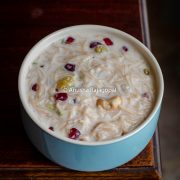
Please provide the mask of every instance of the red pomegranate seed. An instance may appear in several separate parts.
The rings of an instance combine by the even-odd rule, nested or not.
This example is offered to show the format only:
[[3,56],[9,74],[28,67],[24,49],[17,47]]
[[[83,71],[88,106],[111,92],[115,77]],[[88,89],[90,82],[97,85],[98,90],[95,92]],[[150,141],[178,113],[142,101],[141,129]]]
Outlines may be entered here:
[[75,65],[73,64],[67,64],[63,67],[69,71],[73,71],[71,72],[75,71]]
[[93,48],[97,46],[97,45],[101,45],[101,43],[99,42],[93,41],[95,42],[91,42],[89,46],[91,48]]
[[105,38],[103,39],[106,44],[106,45],[110,46],[113,45],[113,41],[112,43],[111,39],[107,38]]
[[54,131],[54,129],[51,125],[49,128],[49,130]]
[[39,86],[36,82],[32,87],[33,92],[34,91],[38,91],[39,90]]
[[69,37],[67,38],[65,43],[68,44],[72,44],[70,43],[74,42],[75,39],[73,37]]
[[68,137],[72,139],[78,139],[80,135],[81,134],[79,130],[75,128],[71,128],[69,133]]
[[123,46],[122,48],[126,53],[128,50],[129,49],[125,46]]
[[150,99],[149,98],[149,94],[146,92],[142,94],[142,97]]
[[54,96],[55,100],[59,100],[63,101],[67,100],[68,96],[67,93],[56,93]]

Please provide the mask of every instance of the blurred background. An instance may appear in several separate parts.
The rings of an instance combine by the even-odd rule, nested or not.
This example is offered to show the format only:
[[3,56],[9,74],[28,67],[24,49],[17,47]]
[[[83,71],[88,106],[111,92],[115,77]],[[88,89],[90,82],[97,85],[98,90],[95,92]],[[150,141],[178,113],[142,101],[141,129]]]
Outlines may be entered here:
[[180,140],[179,142],[180,134],[180,18],[179,5],[178,1],[162,0],[148,0],[147,3],[149,19],[149,24],[151,40],[151,47],[152,51],[158,60],[162,69],[164,77],[165,85],[165,90],[161,116],[159,123],[160,142],[161,150],[161,156],[164,180],[180,180]]

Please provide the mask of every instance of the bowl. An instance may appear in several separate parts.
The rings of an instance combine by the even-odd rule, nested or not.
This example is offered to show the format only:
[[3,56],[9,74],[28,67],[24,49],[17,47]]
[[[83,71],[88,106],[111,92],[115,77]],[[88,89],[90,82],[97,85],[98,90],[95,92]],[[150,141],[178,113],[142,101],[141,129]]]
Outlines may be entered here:
[[[19,74],[18,85],[21,104],[21,113],[24,127],[27,134],[32,143],[37,149],[49,159],[54,162],[67,168],[80,171],[99,171],[111,169],[127,162],[132,159],[142,151],[149,142],[155,131],[159,117],[164,88],[163,78],[161,70],[155,58],[149,50],[139,41],[126,33],[116,29],[104,26],[94,25],[78,25],[59,30],[47,36],[38,42],[29,52],[26,56],[21,66]],[[127,41],[137,48],[139,52],[141,52],[151,66],[154,72],[156,84],[157,96],[154,106],[148,117],[133,131],[116,139],[98,142],[91,142],[77,141],[64,137],[58,137],[46,129],[36,120],[37,118],[30,107],[29,109],[25,88],[27,71],[29,66],[36,57],[49,45],[61,37],[76,31],[77,32],[87,33],[92,31],[101,32],[112,33]]]

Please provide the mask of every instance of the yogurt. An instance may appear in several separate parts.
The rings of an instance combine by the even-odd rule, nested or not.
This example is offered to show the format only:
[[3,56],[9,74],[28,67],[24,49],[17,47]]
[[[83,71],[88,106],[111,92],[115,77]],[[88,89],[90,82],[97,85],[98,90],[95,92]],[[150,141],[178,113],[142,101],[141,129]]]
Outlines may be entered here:
[[29,104],[38,118],[37,119],[42,125],[59,137],[64,136],[75,140],[86,141],[105,141],[120,137],[132,131],[145,120],[153,108],[156,96],[155,87],[155,80],[152,69],[144,57],[133,45],[114,35],[109,33],[104,33],[88,32],[87,34],[73,33],[59,39],[51,44],[45,49],[35,58],[28,71],[27,76],[26,92]]

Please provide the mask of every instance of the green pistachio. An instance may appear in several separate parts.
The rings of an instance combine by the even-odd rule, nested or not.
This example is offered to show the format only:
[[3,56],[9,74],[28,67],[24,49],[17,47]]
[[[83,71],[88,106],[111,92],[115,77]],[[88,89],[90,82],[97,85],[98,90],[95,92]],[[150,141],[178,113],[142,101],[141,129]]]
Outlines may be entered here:
[[56,112],[59,116],[63,116],[63,112],[59,110],[56,111]]
[[51,110],[55,110],[55,108],[54,104],[47,104],[48,109]]
[[47,104],[47,106],[50,111],[54,111],[55,112],[60,116],[62,116],[64,114],[62,110],[61,112],[60,110],[56,108],[55,104]]
[[97,45],[95,49],[96,54],[97,53],[101,53],[105,51],[107,51],[107,50],[106,46],[102,45]]
[[144,73],[145,75],[149,75],[150,73],[148,69],[144,69]]
[[63,44],[67,41],[64,39],[63,39],[61,40],[61,44]]
[[63,89],[68,88],[72,86],[74,81],[74,77],[72,76],[67,76],[59,80],[58,81],[56,87],[58,89]]

